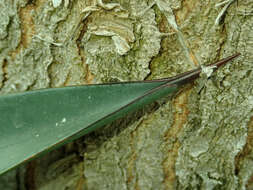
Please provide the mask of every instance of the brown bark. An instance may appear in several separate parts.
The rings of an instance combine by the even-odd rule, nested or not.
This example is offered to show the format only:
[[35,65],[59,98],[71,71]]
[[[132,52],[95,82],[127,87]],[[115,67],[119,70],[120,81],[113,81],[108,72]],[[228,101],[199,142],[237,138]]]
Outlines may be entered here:
[[[120,0],[113,1],[89,0],[54,0],[50,1],[38,0],[0,1],[2,13],[0,20],[0,90],[1,94],[35,89],[115,81],[140,80],[169,77],[228,56],[236,52],[241,52],[242,56],[219,70],[208,79],[203,76],[195,83],[182,88],[181,92],[171,98],[165,98],[100,130],[27,164],[0,177],[0,189],[79,189],[233,189],[252,189],[253,179],[252,125],[253,93],[252,55],[253,45],[253,20],[252,13],[253,3],[249,0],[228,3],[217,7],[214,1],[201,1],[197,0],[181,1],[156,0],[152,1]],[[226,5],[227,9],[221,14],[222,10]]]

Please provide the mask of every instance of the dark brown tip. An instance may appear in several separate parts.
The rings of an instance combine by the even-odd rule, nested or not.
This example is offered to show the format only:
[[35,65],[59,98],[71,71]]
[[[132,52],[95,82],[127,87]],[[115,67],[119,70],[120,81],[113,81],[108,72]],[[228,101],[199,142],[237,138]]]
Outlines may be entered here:
[[[181,74],[176,76],[177,77],[172,77],[171,79],[167,79],[168,82],[166,83],[169,85],[182,85],[190,82],[194,80],[199,77],[200,74],[202,70],[202,68],[198,68]],[[216,70],[221,66],[227,63],[231,60],[239,56],[240,54],[241,53],[237,53],[233,55],[218,61],[212,64],[208,65],[209,66],[214,66],[218,67],[215,69],[214,67],[214,70]]]
[[237,53],[233,55],[218,61],[218,62],[208,65],[209,66],[216,66],[218,68],[223,65],[227,63],[231,60],[241,55],[240,53]]

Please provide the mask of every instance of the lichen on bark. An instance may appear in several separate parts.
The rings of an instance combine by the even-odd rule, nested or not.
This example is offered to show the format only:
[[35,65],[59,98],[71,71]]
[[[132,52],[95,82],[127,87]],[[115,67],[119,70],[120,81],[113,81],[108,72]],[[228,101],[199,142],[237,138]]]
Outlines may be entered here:
[[151,9],[146,12],[145,16],[138,17],[138,13],[148,6],[145,1],[130,1],[129,3],[125,3],[125,7],[122,6],[122,10],[117,12],[112,10],[108,12],[102,9],[94,12],[87,18],[91,22],[88,22],[87,30],[82,43],[84,47],[87,63],[92,74],[94,75],[97,82],[103,82],[115,80],[117,81],[136,80],[143,80],[149,73],[149,63],[152,57],[159,53],[161,36],[156,24],[154,11]]
[[[221,68],[208,79],[203,77],[191,85],[184,87],[181,92],[173,97],[161,100],[106,127],[100,131],[88,135],[68,145],[0,177],[0,187],[7,190],[15,188],[60,189],[68,188],[74,189],[252,189],[252,151],[252,117],[253,103],[252,66],[253,18],[251,12],[253,5],[251,0],[239,1],[230,5],[217,24],[215,22],[223,7],[216,7],[217,2],[193,0],[188,1],[170,0],[137,0],[57,0],[50,1],[38,0],[0,1],[1,12],[0,17],[0,94],[44,88],[116,81],[139,80],[169,77],[228,56],[235,52],[241,52],[241,57]],[[12,182],[6,183],[11,178]]]

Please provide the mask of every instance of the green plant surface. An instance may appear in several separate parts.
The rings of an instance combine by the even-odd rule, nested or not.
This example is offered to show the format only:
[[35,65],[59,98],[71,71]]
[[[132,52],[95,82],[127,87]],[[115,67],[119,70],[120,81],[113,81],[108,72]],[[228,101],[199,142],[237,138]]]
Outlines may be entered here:
[[[181,85],[189,82],[198,77],[203,68],[199,68],[179,75],[175,77],[165,79],[148,81],[127,82],[92,85],[76,86],[60,88],[53,88],[0,96],[0,150],[1,154],[0,159],[0,174],[16,166],[41,154],[73,140],[94,130],[124,115],[158,99],[178,90]],[[234,58],[240,54],[236,54],[214,64],[216,68]]]
[[1,96],[0,101],[0,111],[1,115],[0,122],[1,126],[0,131],[0,149],[1,153],[0,162],[0,174],[16,165],[34,156],[39,153],[72,140],[116,119],[124,114],[171,92],[175,91],[176,87],[170,88],[164,88],[155,93],[152,93],[139,101],[135,102],[131,105],[124,107],[146,93],[164,83],[157,81],[158,82],[140,83],[119,83],[103,85],[98,85],[76,86],[63,88],[47,89],[15,94]]

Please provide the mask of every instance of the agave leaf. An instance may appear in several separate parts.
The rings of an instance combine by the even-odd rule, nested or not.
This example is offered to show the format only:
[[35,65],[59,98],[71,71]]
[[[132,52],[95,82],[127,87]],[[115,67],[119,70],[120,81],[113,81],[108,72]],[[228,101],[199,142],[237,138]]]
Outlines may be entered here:
[[[158,80],[116,83],[95,85],[74,86],[70,87],[46,89],[0,96],[0,174],[1,174],[18,165],[37,156],[42,153],[46,152],[75,139],[96,129],[136,109],[168,94],[177,91],[179,86],[192,80],[198,77],[202,69],[195,69],[195,70],[184,73],[172,78]],[[237,56],[237,54],[216,63],[216,67],[224,63]]]

